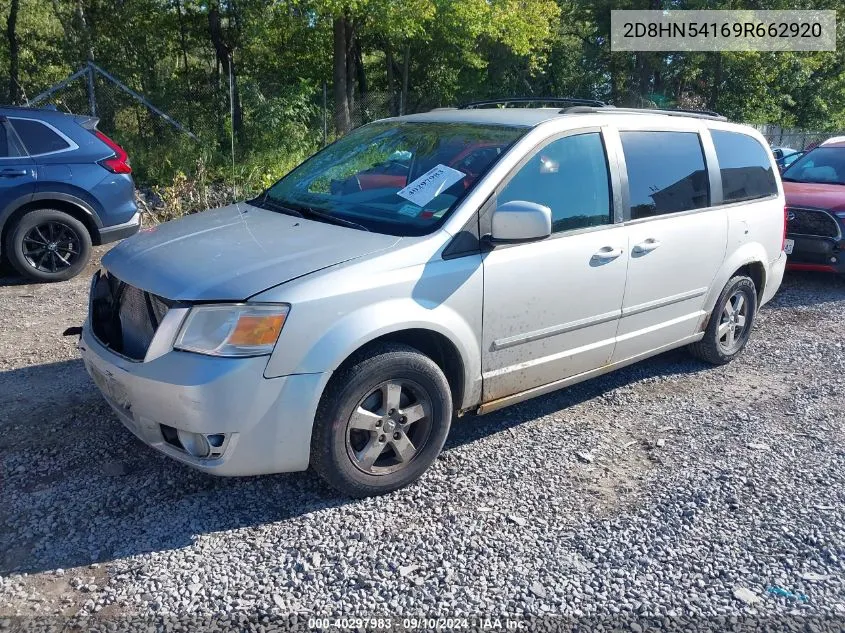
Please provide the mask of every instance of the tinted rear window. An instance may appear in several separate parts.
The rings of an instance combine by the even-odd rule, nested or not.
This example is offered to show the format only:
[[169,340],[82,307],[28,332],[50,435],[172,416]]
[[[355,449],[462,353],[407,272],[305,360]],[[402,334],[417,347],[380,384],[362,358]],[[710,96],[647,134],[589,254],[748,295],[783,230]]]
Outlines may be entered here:
[[628,175],[631,220],[700,208],[709,207],[709,183],[698,133],[691,132],[634,131],[620,132]]
[[47,126],[36,120],[10,118],[9,120],[12,124],[25,146],[30,155],[36,155],[59,151],[66,149],[70,146],[63,138]]
[[733,202],[765,197],[777,194],[776,178],[767,151],[755,138],[744,134],[718,130],[710,130],[720,168],[724,202]]

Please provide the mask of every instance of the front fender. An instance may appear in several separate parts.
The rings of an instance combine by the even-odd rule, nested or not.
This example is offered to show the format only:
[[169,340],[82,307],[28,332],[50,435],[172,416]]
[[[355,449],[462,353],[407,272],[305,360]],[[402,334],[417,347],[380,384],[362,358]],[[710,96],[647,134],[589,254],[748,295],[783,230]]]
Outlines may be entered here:
[[468,257],[382,272],[365,272],[353,265],[346,275],[328,275],[310,287],[308,300],[292,289],[274,294],[272,300],[289,301],[292,305],[291,313],[265,372],[267,377],[306,373],[333,372],[359,348],[383,336],[412,329],[428,330],[446,338],[459,353],[464,372],[464,391],[462,400],[455,408],[466,408],[479,402],[481,387],[481,319],[483,288],[483,273],[479,262]]

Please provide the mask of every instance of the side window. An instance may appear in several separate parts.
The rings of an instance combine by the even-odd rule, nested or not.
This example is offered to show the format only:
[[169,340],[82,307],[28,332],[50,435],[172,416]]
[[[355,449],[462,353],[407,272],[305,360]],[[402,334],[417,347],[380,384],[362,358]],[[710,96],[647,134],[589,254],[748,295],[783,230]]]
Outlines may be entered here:
[[777,194],[777,186],[773,168],[767,152],[757,140],[750,136],[740,133],[717,130],[710,130],[720,168],[724,202],[732,202],[765,197]]
[[604,147],[600,134],[596,132],[564,137],[550,143],[538,151],[513,177],[498,196],[498,204],[517,200],[528,201],[548,206],[552,212],[552,233],[613,223],[612,217],[609,175]]
[[630,197],[631,220],[701,208],[709,206],[709,184],[703,153],[698,134],[694,132],[629,131],[620,133],[627,168]]
[[7,123],[0,121],[0,158],[5,158],[18,157],[24,154],[13,134],[11,134],[7,127]]
[[51,129],[42,123],[38,121],[26,119],[17,119],[11,118],[9,119],[25,146],[30,155],[37,155],[64,150],[70,146],[65,140]]

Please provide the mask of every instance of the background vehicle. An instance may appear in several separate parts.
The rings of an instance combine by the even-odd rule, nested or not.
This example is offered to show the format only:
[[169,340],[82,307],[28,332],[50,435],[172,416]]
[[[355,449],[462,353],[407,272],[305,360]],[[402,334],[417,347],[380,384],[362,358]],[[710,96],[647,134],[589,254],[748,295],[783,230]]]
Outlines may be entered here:
[[785,147],[773,147],[772,151],[779,169],[782,171],[800,157],[805,152]]
[[[605,373],[669,349],[687,345],[699,357],[713,364],[727,363],[741,353],[751,332],[757,310],[775,294],[783,276],[784,205],[776,165],[760,133],[715,115],[582,106],[563,108],[450,109],[380,121],[357,129],[303,163],[255,200],[166,223],[122,243],[102,259],[105,269],[93,279],[91,310],[79,344],[87,369],[124,424],[147,444],[192,466],[224,476],[315,469],[338,490],[357,496],[380,494],[408,484],[424,472],[440,452],[454,414],[484,413]],[[401,162],[408,168],[405,180],[385,173],[384,164]]]
[[845,138],[830,139],[804,155],[782,173],[787,209],[787,237],[786,250],[789,255],[788,269],[845,273],[845,195]]
[[134,187],[126,153],[114,142],[96,129],[97,118],[65,114],[54,110],[10,107],[0,107],[0,252],[23,276],[40,281],[56,281],[69,279],[83,269],[89,258],[92,244],[101,244],[124,238],[138,231],[139,217],[134,199]]

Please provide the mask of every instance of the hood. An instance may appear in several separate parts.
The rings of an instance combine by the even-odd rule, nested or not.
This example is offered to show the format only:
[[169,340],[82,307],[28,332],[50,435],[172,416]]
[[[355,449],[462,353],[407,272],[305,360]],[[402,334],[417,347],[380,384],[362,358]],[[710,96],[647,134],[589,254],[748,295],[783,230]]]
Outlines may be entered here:
[[835,211],[845,210],[845,185],[816,183],[804,183],[783,181],[786,205],[789,206],[814,208]]
[[122,242],[103,257],[103,266],[123,281],[168,299],[192,301],[243,300],[269,288],[318,270],[389,248],[398,242],[401,238],[299,218],[243,203],[191,215],[147,229]]

